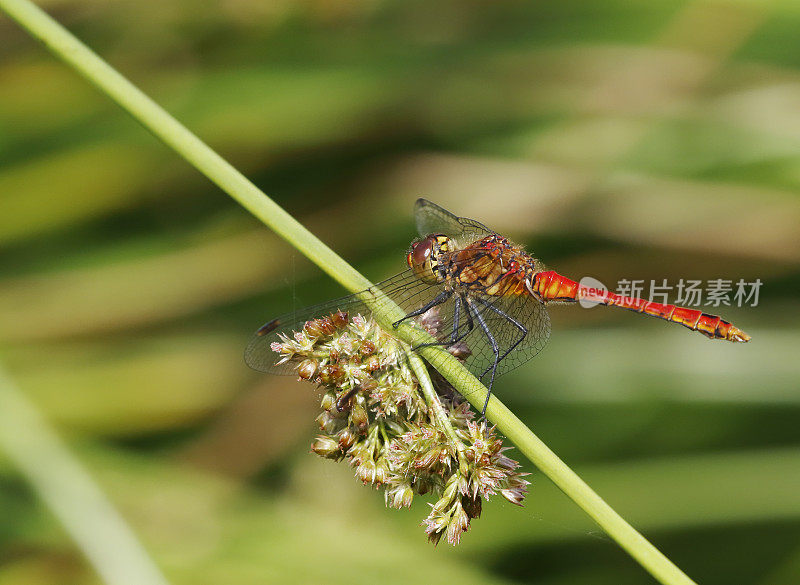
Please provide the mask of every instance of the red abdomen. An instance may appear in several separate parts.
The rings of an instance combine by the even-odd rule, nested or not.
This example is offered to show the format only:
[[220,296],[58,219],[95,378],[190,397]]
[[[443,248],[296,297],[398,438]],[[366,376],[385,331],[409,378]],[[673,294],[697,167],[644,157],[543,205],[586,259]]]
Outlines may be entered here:
[[532,285],[533,291],[543,302],[554,301],[574,302],[580,300],[611,306],[617,306],[679,324],[713,339],[721,339],[737,342],[746,342],[750,340],[750,336],[730,323],[717,316],[697,310],[624,296],[608,291],[599,291],[582,287],[576,282],[553,271],[545,271],[535,274]]

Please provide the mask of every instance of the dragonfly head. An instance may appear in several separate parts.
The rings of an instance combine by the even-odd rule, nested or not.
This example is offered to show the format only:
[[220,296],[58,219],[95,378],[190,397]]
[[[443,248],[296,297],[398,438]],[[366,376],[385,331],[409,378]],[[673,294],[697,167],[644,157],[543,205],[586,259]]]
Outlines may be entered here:
[[440,281],[440,268],[442,254],[450,251],[450,240],[447,236],[440,234],[433,234],[420,239],[411,244],[411,248],[407,256],[407,262],[410,268],[412,268],[416,276],[426,283],[434,284]]

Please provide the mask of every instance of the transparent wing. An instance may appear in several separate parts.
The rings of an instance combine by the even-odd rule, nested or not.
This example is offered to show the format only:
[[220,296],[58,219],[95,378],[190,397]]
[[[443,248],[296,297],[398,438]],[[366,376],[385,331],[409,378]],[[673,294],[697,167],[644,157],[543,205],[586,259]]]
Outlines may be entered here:
[[[542,349],[548,340],[550,329],[549,315],[543,305],[535,299],[525,296],[498,297],[478,295],[473,292],[467,297],[470,307],[468,316],[466,306],[460,302],[457,336],[464,336],[451,351],[463,359],[468,370],[479,377],[494,363],[494,354],[490,339],[479,323],[476,314],[481,316],[504,357],[498,366],[497,376],[510,371],[532,358]],[[278,356],[271,348],[271,344],[280,340],[281,334],[291,337],[302,329],[307,321],[332,314],[339,310],[347,312],[351,318],[358,313],[367,318],[373,313],[358,296],[353,294],[281,315],[265,324],[251,337],[244,354],[245,361],[253,369],[271,374],[295,375],[294,364],[275,365]],[[375,285],[407,313],[425,306],[443,290],[440,285],[425,283],[417,278],[410,269]],[[457,294],[417,318],[417,322],[447,347],[453,338]],[[515,322],[528,331],[525,335]],[[472,321],[471,331],[469,327],[470,317]]]
[[[513,370],[531,359],[543,349],[549,339],[550,331],[550,319],[544,304],[534,298],[528,296],[484,297],[474,295],[473,307],[483,318],[499,347],[502,360],[498,365],[497,376]],[[494,360],[494,354],[490,340],[476,322],[474,328],[479,330],[471,334],[468,344],[472,354],[466,365],[469,370],[478,377],[489,372]],[[526,330],[525,336],[514,321]],[[480,304],[481,299],[486,304]],[[487,377],[483,382],[489,382]]]
[[[280,316],[266,323],[251,337],[244,354],[245,362],[253,369],[271,374],[295,375],[294,364],[274,365],[279,356],[271,348],[271,344],[280,340],[280,334],[292,337],[295,332],[300,332],[306,322],[319,317],[325,317],[339,310],[347,312],[350,317],[360,314],[367,318],[373,313],[356,293],[316,305],[297,310]],[[413,272],[409,269],[377,284],[372,288],[378,288],[408,313],[427,304],[443,289],[438,285],[426,284],[415,276]]]
[[[467,368],[479,377],[490,369],[495,360],[492,338],[497,345],[502,359],[498,365],[497,375],[510,371],[536,355],[546,345],[550,329],[549,317],[542,303],[529,296],[484,296],[474,290],[464,291],[456,284],[454,294],[444,302],[417,318],[417,322],[447,347],[455,336],[461,339],[451,351],[464,359]],[[276,374],[295,374],[293,364],[274,365],[279,356],[271,349],[272,342],[279,342],[281,335],[292,336],[303,329],[305,322],[342,310],[352,317],[358,314],[368,318],[372,312],[357,294],[344,297],[282,315],[261,327],[252,337],[245,351],[245,362],[255,370]],[[454,239],[460,248],[492,234],[491,230],[477,221],[459,217],[425,199],[416,201],[415,214],[418,230],[421,235],[440,233]],[[408,314],[427,305],[446,288],[440,284],[428,284],[419,279],[410,269],[375,285]],[[480,325],[480,316],[489,332]],[[458,323],[454,326],[458,309]]]
[[[478,315],[482,318],[498,347],[502,359],[498,365],[496,376],[506,373],[518,367],[532,358],[541,351],[548,341],[550,332],[550,320],[545,306],[537,300],[528,296],[514,296],[502,297],[486,296],[470,293],[467,297],[471,313],[468,317],[464,301],[460,301],[459,320],[456,337],[464,337],[450,350],[465,359],[464,365],[477,378],[490,371],[495,359],[491,340],[479,323]],[[453,296],[443,304],[431,310],[427,316],[427,323],[435,323],[435,335],[440,341],[449,343],[453,337],[457,297]],[[488,377],[482,381],[488,384]],[[473,324],[470,329],[470,316]]]
[[453,239],[459,246],[463,247],[494,233],[486,226],[481,223],[471,219],[459,217],[439,206],[425,199],[420,198],[415,203],[415,219],[418,232],[421,237],[433,234],[443,234]]

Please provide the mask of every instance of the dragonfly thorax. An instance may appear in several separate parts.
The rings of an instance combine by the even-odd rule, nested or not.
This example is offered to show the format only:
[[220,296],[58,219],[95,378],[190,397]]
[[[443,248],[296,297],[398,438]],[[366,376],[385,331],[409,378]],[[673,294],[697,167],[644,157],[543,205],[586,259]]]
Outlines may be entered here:
[[432,234],[412,243],[411,248],[407,255],[407,263],[419,279],[426,283],[433,284],[441,282],[444,276],[443,271],[442,259],[451,249],[450,238],[441,234]]

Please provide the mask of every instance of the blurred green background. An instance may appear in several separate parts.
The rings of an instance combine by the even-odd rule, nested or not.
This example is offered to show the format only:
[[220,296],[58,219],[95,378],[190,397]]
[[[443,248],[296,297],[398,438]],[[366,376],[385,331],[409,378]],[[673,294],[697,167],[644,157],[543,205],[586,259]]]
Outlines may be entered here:
[[[376,281],[401,270],[413,229],[412,202],[421,195],[524,243],[549,266],[574,277],[593,276],[613,287],[619,279],[762,279],[759,306],[715,310],[754,336],[747,346],[723,343],[623,311],[554,306],[551,343],[535,360],[498,381],[496,393],[608,501],[699,583],[778,585],[800,583],[800,306],[800,4],[786,1],[652,2],[442,2],[359,0],[231,0],[197,3],[175,0],[48,0],[41,5],[213,147],[363,273]],[[312,386],[248,371],[241,354],[251,332],[274,315],[343,294],[340,288],[6,19],[0,21],[0,361],[103,489],[171,583],[430,583],[645,584],[653,580],[527,461],[533,484],[524,509],[492,499],[458,548],[428,545],[418,524],[427,512],[425,502],[401,512],[384,509],[381,494],[356,484],[350,469],[309,455],[319,397]],[[101,583],[73,541],[9,461],[0,455],[0,585]]]

